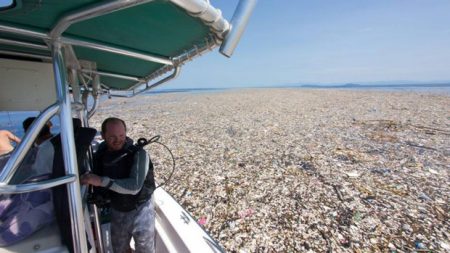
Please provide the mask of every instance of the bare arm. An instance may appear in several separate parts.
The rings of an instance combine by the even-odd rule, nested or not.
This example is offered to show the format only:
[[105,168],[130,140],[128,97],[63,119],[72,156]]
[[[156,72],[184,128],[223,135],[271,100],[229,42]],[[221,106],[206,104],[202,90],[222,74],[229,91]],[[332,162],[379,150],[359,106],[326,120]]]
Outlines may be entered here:
[[110,184],[109,189],[118,193],[125,194],[130,194],[134,195],[138,193],[142,188],[144,181],[148,171],[150,161],[148,156],[145,150],[139,150],[134,156],[134,161],[129,177],[121,179],[115,179],[113,180],[108,177],[102,177],[92,174],[82,176],[81,181],[82,184],[90,184],[96,186],[106,187]]
[[21,140],[16,136],[9,131],[5,130],[0,130],[0,155],[1,155],[5,154],[13,150],[14,148],[11,144],[11,142],[19,143]]

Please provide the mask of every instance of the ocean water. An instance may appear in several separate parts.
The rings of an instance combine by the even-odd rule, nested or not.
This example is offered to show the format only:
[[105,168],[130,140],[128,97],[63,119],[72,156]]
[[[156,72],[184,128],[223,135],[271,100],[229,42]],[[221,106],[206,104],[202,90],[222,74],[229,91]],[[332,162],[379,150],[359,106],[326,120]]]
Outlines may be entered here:
[[227,90],[231,90],[233,88],[187,88],[181,89],[183,88],[180,88],[176,89],[160,89],[150,90],[142,94],[148,96],[161,94],[178,93],[203,93],[222,92]]
[[350,90],[370,90],[385,91],[408,92],[426,93],[447,95],[450,96],[450,84],[444,84],[442,85],[356,85],[352,86],[344,85],[341,86],[337,85],[295,85],[273,86],[246,87],[238,88],[197,88],[175,89],[157,89],[148,91],[143,93],[143,95],[155,95],[169,93],[202,93],[221,92],[229,90],[238,89],[244,89],[261,88],[265,89],[278,88],[285,88],[308,89],[327,89]]
[[[313,89],[327,89],[350,90],[371,90],[384,91],[407,92],[412,92],[445,95],[450,96],[450,84],[446,85],[433,85],[429,86],[425,85],[375,85],[325,86],[315,86],[311,85],[305,86],[287,85],[289,86],[255,87],[258,88],[280,88]],[[0,112],[0,129],[5,129],[10,131],[21,138],[24,134],[22,127],[22,122],[28,117],[37,116],[38,112],[28,111],[30,112]],[[156,89],[145,92],[140,95],[149,96],[171,93],[203,93],[220,92],[241,88],[187,88],[185,89]],[[54,133],[59,132],[59,121],[57,117],[55,117],[51,120],[53,124],[52,131]],[[245,89],[251,89],[250,87]],[[101,101],[105,99],[104,97]]]
[[24,134],[24,132],[22,126],[22,122],[27,118],[33,116],[37,116],[37,112],[0,112],[0,129],[4,130],[8,130],[12,132],[17,136],[21,138]]
[[437,94],[450,96],[450,84],[440,84],[436,85],[312,85],[298,86],[294,85],[290,86],[282,86],[288,88],[311,89],[326,89],[349,90],[367,90],[384,91],[407,92],[425,93],[432,94]]
[[353,90],[368,90],[385,91],[406,92],[426,93],[429,94],[437,94],[450,96],[450,87],[380,87],[375,86],[371,87],[350,87],[336,88],[334,89]]

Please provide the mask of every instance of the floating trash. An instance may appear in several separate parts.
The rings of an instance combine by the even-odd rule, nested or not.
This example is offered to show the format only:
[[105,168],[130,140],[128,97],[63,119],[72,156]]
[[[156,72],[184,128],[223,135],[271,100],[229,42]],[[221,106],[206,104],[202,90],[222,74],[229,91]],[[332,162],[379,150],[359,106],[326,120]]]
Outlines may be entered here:
[[346,173],[347,176],[352,178],[356,178],[360,176],[360,174],[358,172],[354,171]]
[[249,208],[247,209],[246,209],[242,211],[239,212],[239,216],[242,220],[243,219],[247,217],[251,217],[255,212],[253,209]]
[[[93,126],[99,129],[103,119],[112,115],[126,120],[131,138],[150,137],[159,134],[176,158],[177,168],[170,182],[163,187],[194,217],[200,217],[198,221],[227,252],[450,252],[449,204],[450,200],[450,149],[449,96],[423,93],[292,89],[250,89],[245,90],[195,94],[168,94],[131,98],[127,104],[121,104],[122,98],[115,98],[102,103],[93,117]],[[147,146],[155,166],[155,172],[158,183],[169,175],[171,163],[170,156],[163,148]]]
[[202,217],[198,220],[198,224],[202,226],[204,226],[207,222],[207,218],[206,217]]

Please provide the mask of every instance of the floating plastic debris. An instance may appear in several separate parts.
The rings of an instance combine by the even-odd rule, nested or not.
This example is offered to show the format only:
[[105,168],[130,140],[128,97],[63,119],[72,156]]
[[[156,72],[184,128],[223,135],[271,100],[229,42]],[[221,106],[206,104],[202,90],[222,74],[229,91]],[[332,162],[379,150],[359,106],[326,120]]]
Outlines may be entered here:
[[356,178],[360,176],[360,174],[358,172],[354,171],[346,173],[346,175],[352,178]]
[[206,217],[202,217],[198,220],[198,224],[202,226],[204,226],[207,222],[207,218]]
[[[129,125],[129,135],[133,138],[161,135],[165,144],[169,146],[176,157],[177,169],[170,183],[164,187],[194,217],[200,217],[199,222],[222,245],[226,252],[426,252],[449,252],[450,155],[449,96],[423,93],[292,89],[245,90],[195,94],[164,94],[131,98],[127,104],[120,104],[121,98],[109,100],[99,107],[91,125],[99,129],[102,120],[110,116],[122,117]],[[165,149],[149,146],[148,150],[155,164],[155,172],[158,183],[169,174],[171,161]]]
[[239,212],[239,215],[241,219],[248,217],[251,217],[254,213],[255,211],[253,209],[249,208],[247,209],[246,209],[242,211]]

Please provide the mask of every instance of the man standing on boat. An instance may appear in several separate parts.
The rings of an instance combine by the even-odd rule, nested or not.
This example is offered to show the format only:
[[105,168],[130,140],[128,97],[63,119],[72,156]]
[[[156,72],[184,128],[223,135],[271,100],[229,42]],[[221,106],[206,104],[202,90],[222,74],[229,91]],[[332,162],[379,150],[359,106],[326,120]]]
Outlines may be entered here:
[[105,142],[101,144],[94,158],[94,174],[85,175],[81,177],[81,183],[105,188],[109,190],[111,201],[111,237],[113,249],[115,253],[123,253],[128,251],[131,238],[135,240],[135,252],[154,252],[155,222],[155,212],[151,197],[155,187],[152,164],[146,151],[141,148],[136,148],[133,144],[132,140],[126,136],[126,125],[123,120],[116,118],[108,118],[102,124],[102,136]]

